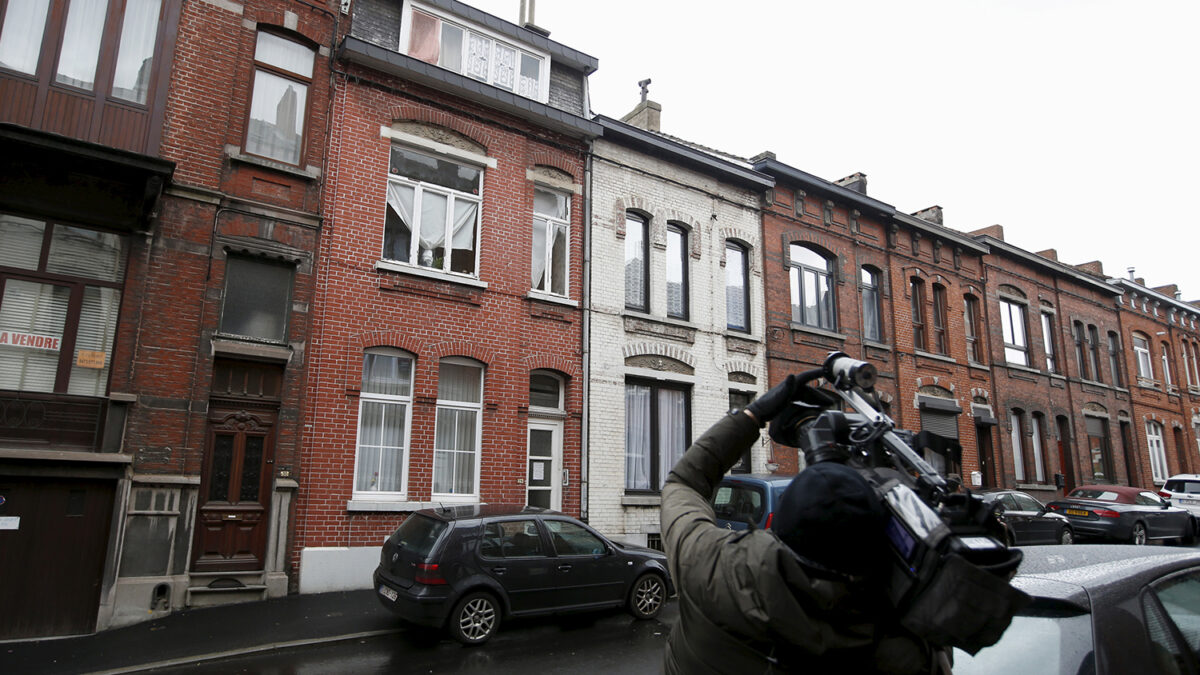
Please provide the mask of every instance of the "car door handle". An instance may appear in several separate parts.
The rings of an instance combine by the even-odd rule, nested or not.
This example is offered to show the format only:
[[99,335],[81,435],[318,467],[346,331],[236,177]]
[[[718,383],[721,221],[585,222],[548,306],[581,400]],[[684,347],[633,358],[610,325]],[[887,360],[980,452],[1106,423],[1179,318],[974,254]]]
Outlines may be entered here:
[[506,571],[507,567],[496,567],[492,568],[492,572],[497,575],[504,575]]
[[570,564],[560,564],[557,569],[562,572],[570,571],[574,567]]

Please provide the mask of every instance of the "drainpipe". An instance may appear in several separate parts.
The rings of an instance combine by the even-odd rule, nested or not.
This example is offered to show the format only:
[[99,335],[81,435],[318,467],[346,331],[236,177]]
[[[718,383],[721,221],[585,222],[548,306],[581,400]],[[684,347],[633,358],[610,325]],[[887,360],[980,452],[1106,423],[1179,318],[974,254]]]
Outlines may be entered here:
[[580,499],[581,519],[586,522],[588,518],[589,470],[590,406],[590,304],[591,241],[590,232],[592,217],[591,211],[592,175],[593,156],[589,147],[585,162],[584,185],[584,210],[583,243],[584,247],[582,289],[582,342],[583,382],[582,389],[583,401],[581,427],[582,431],[581,438]]

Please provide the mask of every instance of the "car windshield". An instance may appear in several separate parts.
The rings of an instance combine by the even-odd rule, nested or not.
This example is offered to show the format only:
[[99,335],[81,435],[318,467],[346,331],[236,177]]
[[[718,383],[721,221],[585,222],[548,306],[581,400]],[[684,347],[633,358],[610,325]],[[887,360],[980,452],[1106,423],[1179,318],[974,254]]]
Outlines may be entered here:
[[1165,485],[1165,489],[1170,492],[1192,494],[1200,494],[1200,481],[1195,480],[1169,479]]
[[391,542],[406,551],[420,557],[427,557],[441,533],[448,527],[445,522],[426,517],[418,514],[414,514],[402,523],[390,538]]
[[1008,673],[1079,673],[1094,670],[1094,659],[1090,615],[1084,614],[1034,610],[1015,617],[999,642],[978,652],[973,656],[956,649],[953,656],[953,672],[957,675]]

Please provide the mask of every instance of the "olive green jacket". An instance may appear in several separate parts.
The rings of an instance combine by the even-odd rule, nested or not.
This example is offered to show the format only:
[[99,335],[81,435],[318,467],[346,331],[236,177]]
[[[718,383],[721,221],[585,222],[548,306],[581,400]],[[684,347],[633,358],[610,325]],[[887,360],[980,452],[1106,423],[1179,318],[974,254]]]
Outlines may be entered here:
[[849,584],[813,577],[797,556],[769,530],[733,531],[717,526],[709,499],[727,470],[760,438],[759,426],[749,416],[739,413],[724,417],[701,436],[673,468],[662,491],[661,522],[669,568],[679,595],[680,619],[669,636],[664,665],[667,673],[753,673],[790,671],[847,673],[878,670],[871,598],[857,597]]

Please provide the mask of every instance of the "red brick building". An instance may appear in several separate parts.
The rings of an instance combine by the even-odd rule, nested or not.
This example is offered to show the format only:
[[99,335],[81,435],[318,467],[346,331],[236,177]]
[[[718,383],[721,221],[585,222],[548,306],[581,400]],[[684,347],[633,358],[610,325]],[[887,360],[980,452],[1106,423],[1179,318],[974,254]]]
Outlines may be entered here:
[[1136,449],[1136,484],[1161,486],[1165,479],[1176,473],[1200,473],[1200,368],[1200,312],[1195,303],[1183,302],[1176,286],[1149,288],[1141,278],[1128,279],[1122,278],[1109,282],[1124,293],[1118,304],[1121,334],[1125,357],[1126,379],[1132,398],[1132,413],[1127,435],[1128,446]]
[[984,261],[987,286],[983,307],[995,416],[998,420],[995,461],[984,480],[989,485],[1016,487],[1046,500],[1062,493],[1055,479],[1059,473],[1065,490],[1089,483],[1141,484],[1136,451],[1128,442],[1131,407],[1129,381],[1125,373],[1118,305],[1120,290],[1107,282],[1095,265],[1075,267],[1059,262],[1053,249],[1033,254],[1005,242],[1000,225],[971,233],[991,250]]
[[584,345],[584,188],[588,142],[600,127],[585,118],[587,77],[596,67],[596,60],[553,41],[533,25],[517,26],[457,2],[358,0],[338,42],[319,287],[315,307],[305,449],[295,551],[301,592],[367,586],[382,541],[411,511],[428,506],[485,502],[530,503],[579,514],[583,473]]
[[[7,415],[0,436],[0,514],[11,526],[0,532],[0,573],[5,579],[0,637],[78,633],[152,618],[180,607],[267,597],[287,593],[286,554],[302,424],[308,322],[320,220],[318,215],[328,100],[328,51],[338,5],[264,0],[212,3],[165,0],[77,2],[3,2],[0,92],[4,166],[0,204],[0,285],[0,393]],[[68,556],[60,544],[67,539],[77,542]]]

